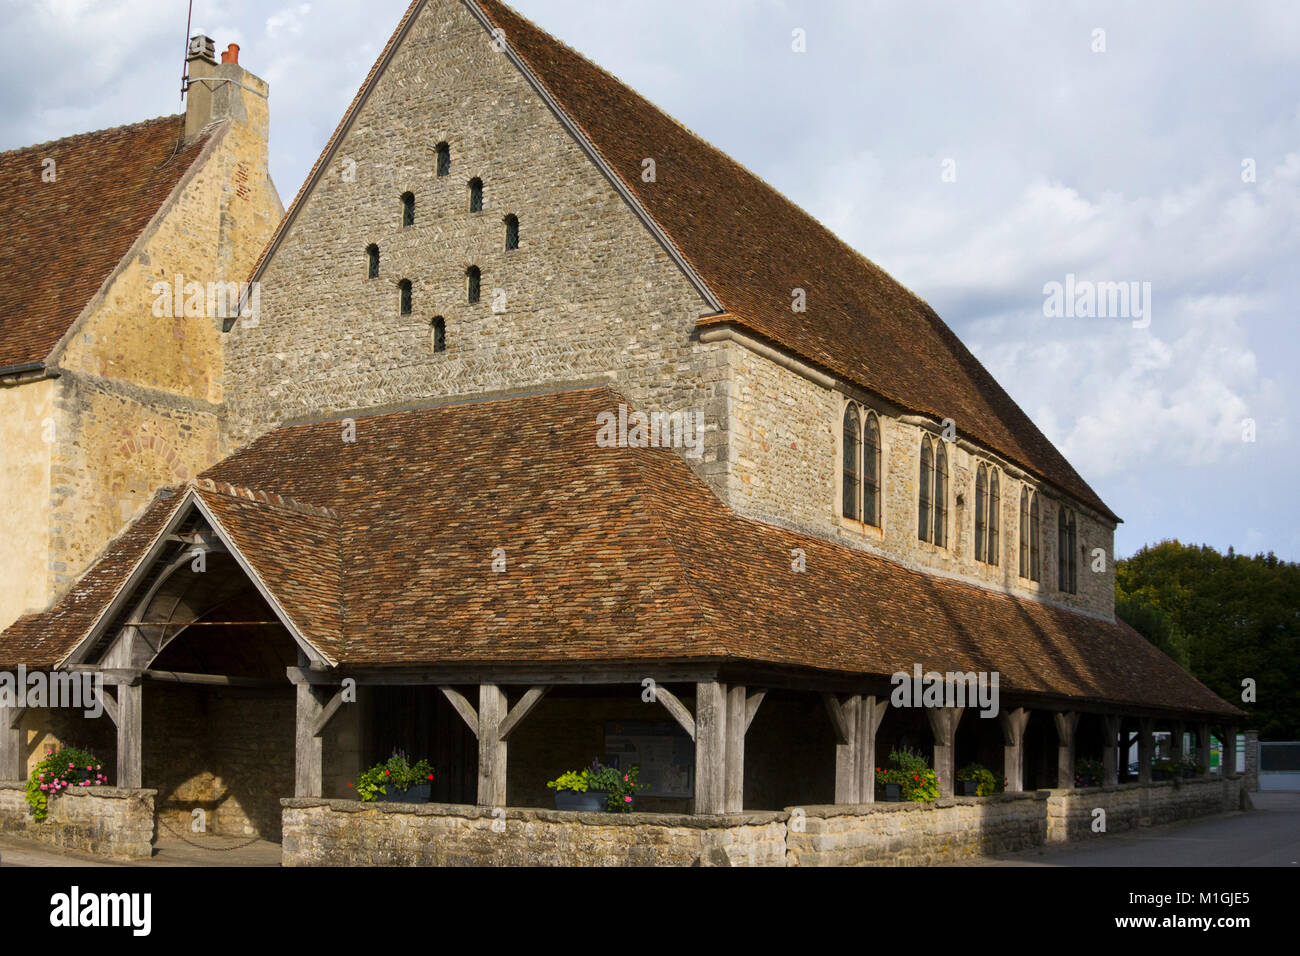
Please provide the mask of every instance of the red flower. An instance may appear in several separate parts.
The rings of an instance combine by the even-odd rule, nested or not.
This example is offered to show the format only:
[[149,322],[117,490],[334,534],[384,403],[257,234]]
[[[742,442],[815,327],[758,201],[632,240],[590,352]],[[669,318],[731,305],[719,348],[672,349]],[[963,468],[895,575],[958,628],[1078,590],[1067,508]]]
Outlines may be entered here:
[[385,775],[391,775],[391,772],[387,770],[384,771]]
[[354,785],[352,782],[348,782],[348,786],[351,787],[355,786]]
[[434,774],[430,773],[427,778],[430,780],[434,780]]

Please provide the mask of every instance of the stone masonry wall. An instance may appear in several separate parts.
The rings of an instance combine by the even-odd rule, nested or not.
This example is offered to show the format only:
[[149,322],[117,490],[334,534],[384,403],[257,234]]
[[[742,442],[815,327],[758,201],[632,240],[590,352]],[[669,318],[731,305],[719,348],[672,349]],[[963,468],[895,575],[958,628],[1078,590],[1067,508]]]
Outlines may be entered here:
[[[262,279],[262,316],[256,327],[238,323],[226,338],[227,411],[225,441],[228,450],[287,420],[334,416],[350,410],[611,380],[633,404],[647,411],[700,411],[705,415],[708,444],[703,458],[691,462],[707,477],[726,467],[717,459],[727,397],[725,348],[693,340],[696,319],[711,309],[459,0],[435,0],[423,9],[268,265]],[[520,219],[520,249],[506,252],[504,217],[510,213]],[[466,271],[472,265],[482,270],[482,301],[468,303]],[[484,183],[483,211],[468,211],[468,183],[475,176]],[[432,351],[431,321],[438,315],[446,321],[446,352]],[[436,144],[450,143],[450,175],[437,176]],[[400,315],[398,282],[412,284],[412,313]],[[401,195],[414,193],[414,225],[403,228]],[[367,246],[379,246],[379,276],[367,278]]]
[[[1051,602],[1108,618],[1113,618],[1113,528],[1098,515],[1074,505],[1077,523],[1077,594],[1064,593],[1057,584],[1057,516],[1063,497],[1034,479],[1013,477],[994,456],[978,456],[957,442],[947,444],[949,467],[947,546],[940,548],[918,539],[919,469],[922,435],[937,434],[909,421],[884,403],[861,403],[877,412],[881,426],[882,457],[881,528],[842,518],[842,422],[848,398],[737,344],[733,344],[729,362],[733,380],[729,427],[731,470],[725,485],[729,503],[739,511],[890,557],[900,563],[1009,593]],[[974,559],[974,510],[976,471],[981,461],[1000,467],[999,558],[996,566]],[[1020,495],[1026,481],[1040,493],[1040,581],[1019,577]],[[1093,571],[1093,548],[1104,550],[1102,570]]]
[[[800,807],[722,816],[694,816],[649,813],[597,814],[442,805],[362,804],[354,800],[284,799],[284,865],[480,866],[485,865],[598,866],[641,865],[822,866],[867,865],[941,865],[1089,837],[1074,821],[1091,819],[1089,807],[1108,800],[1113,814],[1110,832],[1234,810],[1240,806],[1241,778],[1212,778],[1171,784],[1127,785],[1112,791],[1041,791],[984,798],[946,798],[931,804],[891,803]],[[1123,807],[1142,808],[1126,816]]]
[[0,448],[4,448],[4,466],[0,470],[0,500],[6,503],[0,511],[0,570],[6,585],[0,590],[0,628],[6,627],[24,613],[43,608],[47,598],[47,560],[49,525],[46,510],[49,497],[51,443],[56,382],[47,379],[14,387],[0,387]]
[[155,834],[153,790],[126,790],[108,787],[70,790],[49,801],[47,819],[39,822],[33,819],[26,801],[24,783],[0,781],[0,833],[49,844],[60,848],[80,851],[116,859],[146,859],[150,857]]

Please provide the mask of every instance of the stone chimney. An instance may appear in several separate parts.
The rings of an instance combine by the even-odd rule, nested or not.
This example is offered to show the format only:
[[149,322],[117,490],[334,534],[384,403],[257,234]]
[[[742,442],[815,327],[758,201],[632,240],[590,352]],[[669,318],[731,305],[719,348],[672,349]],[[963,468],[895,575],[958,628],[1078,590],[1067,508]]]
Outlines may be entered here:
[[233,43],[221,54],[221,64],[216,63],[214,41],[208,37],[196,34],[190,41],[187,59],[187,76],[185,138],[188,143],[211,123],[229,120],[247,127],[266,141],[269,116],[267,98],[270,88],[266,82],[242,68],[238,63],[239,47]]

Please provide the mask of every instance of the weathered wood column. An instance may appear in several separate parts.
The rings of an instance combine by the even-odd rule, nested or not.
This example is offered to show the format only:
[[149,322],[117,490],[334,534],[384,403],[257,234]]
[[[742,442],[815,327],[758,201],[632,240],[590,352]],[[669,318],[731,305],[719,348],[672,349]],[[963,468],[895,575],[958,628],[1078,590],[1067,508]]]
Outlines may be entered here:
[[1138,745],[1139,753],[1138,761],[1139,767],[1139,783],[1149,784],[1152,779],[1152,763],[1154,752],[1154,720],[1150,718],[1140,718],[1139,723]]
[[129,789],[138,789],[142,787],[142,684],[139,677],[132,683],[117,684],[117,787]]
[[24,760],[23,734],[21,728],[23,710],[15,706],[0,706],[0,780],[9,781],[18,781],[26,779]]
[[955,792],[955,742],[956,730],[965,708],[959,707],[927,708],[927,714],[934,739],[934,768],[938,777],[939,788],[941,797],[952,797]]
[[1180,763],[1185,754],[1185,739],[1186,727],[1185,723],[1181,721],[1177,721],[1173,725],[1171,733],[1171,759],[1175,765],[1177,771]]
[[1209,723],[1202,722],[1197,724],[1196,730],[1197,746],[1197,762],[1202,766],[1201,776],[1210,776],[1211,748],[1211,735]]
[[878,700],[875,696],[863,696],[859,705],[857,718],[858,770],[858,803],[874,803],[875,799],[876,740],[878,730],[889,705],[888,698]]
[[501,735],[501,725],[507,714],[507,700],[505,692],[495,684],[480,684],[478,716],[478,777],[477,800],[479,806],[505,807],[507,795],[507,744]]
[[1225,779],[1236,777],[1236,749],[1237,729],[1234,725],[1223,728],[1222,746],[1221,777]]
[[1024,732],[1031,712],[1022,707],[1009,711],[1003,711],[999,714],[1004,740],[1004,771],[1007,792],[1023,792],[1024,782]]
[[[299,797],[321,797],[323,790],[323,738],[315,734],[313,730],[321,716],[323,708],[320,693],[316,686],[303,679],[295,683],[296,695],[295,745],[295,783],[294,796]],[[123,726],[119,721],[119,736]]]
[[1120,716],[1107,714],[1102,716],[1104,737],[1103,754],[1103,778],[1102,782],[1104,786],[1114,786],[1118,784],[1118,776],[1120,757],[1120,743],[1119,738],[1122,727],[1122,720]]
[[1080,714],[1076,712],[1061,712],[1053,715],[1058,737],[1058,760],[1057,787],[1063,789],[1072,789],[1075,785],[1075,737]]
[[694,720],[695,732],[695,793],[694,812],[698,814],[714,814],[726,812],[726,745],[727,703],[725,686],[717,681],[699,681],[696,685],[696,702]]
[[835,694],[824,693],[823,700],[832,723],[836,741],[835,752],[835,777],[834,800],[835,804],[855,804],[860,802],[860,775],[859,770],[858,719],[861,700],[860,695],[851,695],[840,700]]

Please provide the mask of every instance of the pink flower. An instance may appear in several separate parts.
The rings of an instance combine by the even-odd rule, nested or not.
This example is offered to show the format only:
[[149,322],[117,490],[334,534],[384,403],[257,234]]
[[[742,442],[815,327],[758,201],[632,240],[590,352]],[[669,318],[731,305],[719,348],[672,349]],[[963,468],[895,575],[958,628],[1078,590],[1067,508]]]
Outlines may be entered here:
[[627,803],[631,803],[632,801],[632,797],[630,796],[625,796],[623,800]]
[[625,782],[628,782],[629,778],[628,775],[624,775],[623,779],[624,779]]
[[74,769],[74,765],[73,763],[69,763],[68,765],[68,769]]

